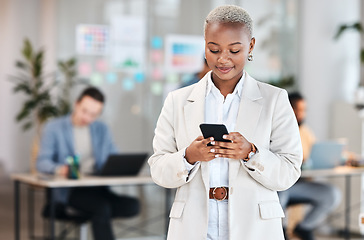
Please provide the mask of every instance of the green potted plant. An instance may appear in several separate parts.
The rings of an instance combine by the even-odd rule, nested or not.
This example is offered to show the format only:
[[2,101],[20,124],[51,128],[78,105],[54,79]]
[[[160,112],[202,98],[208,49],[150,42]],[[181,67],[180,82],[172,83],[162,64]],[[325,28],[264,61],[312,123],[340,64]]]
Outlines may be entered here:
[[[353,30],[359,32],[362,36],[363,32],[363,27],[361,23],[360,22],[356,22],[352,24],[344,24],[340,25],[334,37],[336,41],[337,40],[342,36],[342,34],[348,30]],[[364,108],[364,79],[360,79],[358,88],[357,89],[355,95],[356,93],[355,100],[355,107],[359,110],[363,110]],[[361,46],[360,53],[360,62],[362,67],[363,67],[364,61],[364,48],[362,47]],[[364,117],[364,112],[360,111],[360,114],[363,119]]]
[[56,105],[52,101],[50,91],[54,86],[53,81],[44,75],[43,71],[44,62],[43,64],[44,50],[42,49],[36,51],[29,40],[25,39],[21,52],[23,56],[21,60],[16,61],[16,66],[20,73],[16,76],[10,76],[15,85],[13,89],[15,93],[20,92],[24,94],[26,98],[19,112],[16,116],[16,120],[23,123],[23,129],[27,130],[34,126],[36,134],[35,135],[32,148],[30,169],[32,173],[35,173],[35,163],[38,151],[42,127],[46,120],[51,117],[57,116],[59,112]]
[[[343,33],[348,30],[353,30],[359,32],[361,35],[363,32],[363,28],[360,22],[356,22],[352,24],[343,24],[339,26],[338,30],[335,35],[334,37],[337,41]],[[364,63],[364,49],[362,48],[361,47],[360,53],[360,57],[361,63]]]

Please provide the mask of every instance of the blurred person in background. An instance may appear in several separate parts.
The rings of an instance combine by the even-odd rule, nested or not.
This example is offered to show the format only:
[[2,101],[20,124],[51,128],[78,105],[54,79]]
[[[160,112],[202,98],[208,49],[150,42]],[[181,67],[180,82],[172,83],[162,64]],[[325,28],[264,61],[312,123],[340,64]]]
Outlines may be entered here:
[[[42,173],[53,174],[63,177],[67,177],[69,173],[69,164],[66,159],[78,157],[80,162],[80,174],[85,175],[94,174],[101,170],[109,155],[118,152],[113,142],[108,127],[96,119],[101,115],[104,104],[104,96],[97,88],[89,87],[84,90],[76,101],[72,114],[52,120],[46,124],[42,136],[40,150],[37,161],[37,170]],[[119,196],[110,191],[108,187],[100,186],[102,187],[81,187],[66,189],[62,189],[55,191],[56,213],[58,208],[61,215],[67,205],[90,216],[92,224],[92,231],[95,240],[113,240],[114,238],[111,222],[111,218],[115,216],[123,216],[127,217],[136,215],[139,211],[139,201],[134,198],[126,196]]]
[[[303,240],[314,240],[315,238],[313,232],[338,205],[341,200],[341,195],[339,190],[331,184],[327,183],[311,181],[311,179],[304,178],[300,178],[292,187],[285,191],[278,192],[281,204],[284,209],[291,203],[297,204],[300,203],[309,204],[311,207],[309,211],[304,215],[303,220],[296,225],[293,231],[295,235],[299,237]],[[302,95],[298,92],[289,93],[289,99],[298,123],[303,152],[303,164],[308,160],[311,152],[311,149],[316,140],[315,136],[310,128],[304,123],[306,116],[306,102]]]
[[199,80],[203,78],[208,71],[210,71],[210,69],[207,64],[206,58],[203,58],[203,63],[204,61],[203,67],[200,71],[192,75],[192,78],[190,79],[186,82],[181,85],[181,87],[185,87],[193,84],[198,82]]

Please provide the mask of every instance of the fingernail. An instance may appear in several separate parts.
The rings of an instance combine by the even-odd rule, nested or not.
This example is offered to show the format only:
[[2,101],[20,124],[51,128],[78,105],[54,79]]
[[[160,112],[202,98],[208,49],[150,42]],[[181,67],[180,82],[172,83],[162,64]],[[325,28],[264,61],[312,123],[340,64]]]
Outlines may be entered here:
[[227,137],[227,135],[223,135],[223,138],[226,139]]
[[213,145],[215,145],[215,142],[213,141],[210,143]]
[[210,152],[215,152],[215,149],[211,149]]
[[218,158],[219,156],[219,154],[217,154],[216,153],[215,158]]
[[210,137],[210,140],[213,141],[215,139],[212,137]]

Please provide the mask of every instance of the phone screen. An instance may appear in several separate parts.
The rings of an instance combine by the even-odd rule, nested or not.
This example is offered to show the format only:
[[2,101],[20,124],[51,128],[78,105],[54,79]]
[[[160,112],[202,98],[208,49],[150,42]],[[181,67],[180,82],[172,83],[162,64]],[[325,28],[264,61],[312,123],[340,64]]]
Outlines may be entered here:
[[[200,124],[200,128],[203,135],[205,139],[211,137],[213,137],[215,141],[231,142],[230,141],[230,140],[223,139],[223,135],[229,134],[228,133],[226,126],[222,124],[209,124],[203,123],[205,124]],[[210,146],[211,144],[209,143],[208,145]]]

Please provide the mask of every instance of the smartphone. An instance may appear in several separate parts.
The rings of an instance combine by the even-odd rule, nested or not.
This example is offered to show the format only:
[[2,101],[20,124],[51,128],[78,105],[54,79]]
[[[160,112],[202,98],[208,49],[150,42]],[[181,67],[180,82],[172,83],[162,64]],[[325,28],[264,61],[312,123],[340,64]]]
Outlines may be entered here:
[[[204,124],[200,124],[200,128],[203,135],[205,139],[208,138],[213,137],[215,141],[231,142],[230,141],[230,140],[223,139],[223,135],[225,135],[229,134],[225,125],[221,124],[210,124],[202,123]],[[210,142],[207,146],[211,146]]]

